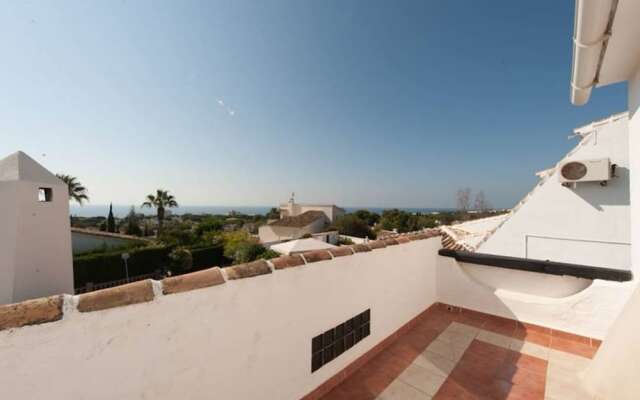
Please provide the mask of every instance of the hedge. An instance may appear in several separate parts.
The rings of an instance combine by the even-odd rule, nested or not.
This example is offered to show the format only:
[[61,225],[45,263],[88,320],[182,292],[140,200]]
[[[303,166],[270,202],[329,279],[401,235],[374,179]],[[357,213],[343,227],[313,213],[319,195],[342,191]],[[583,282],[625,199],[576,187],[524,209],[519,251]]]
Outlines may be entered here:
[[196,270],[208,268],[216,266],[222,266],[229,265],[231,262],[224,257],[223,252],[223,246],[219,245],[220,246],[215,246],[198,248],[194,248],[190,250],[193,258],[193,270]]
[[[80,256],[74,258],[74,283],[75,287],[81,287],[90,282],[97,284],[126,278],[124,263],[121,256],[122,251],[106,253]],[[170,265],[170,261],[167,255],[171,252],[172,248],[165,246],[151,246],[129,251],[130,257],[127,262],[129,275],[131,277],[152,273],[158,270],[162,270]]]
[[[126,278],[124,263],[121,256],[122,250],[104,253],[83,255],[75,257],[73,261],[74,271],[74,288],[83,287],[90,281],[95,284],[118,280]],[[127,262],[129,275],[131,277],[153,273],[157,271],[163,271],[170,269],[171,263],[169,253],[173,250],[173,246],[151,246],[129,250],[130,257]],[[223,247],[219,246],[202,247],[190,249],[193,259],[193,270],[199,270],[214,266],[223,266],[231,264],[223,255]]]

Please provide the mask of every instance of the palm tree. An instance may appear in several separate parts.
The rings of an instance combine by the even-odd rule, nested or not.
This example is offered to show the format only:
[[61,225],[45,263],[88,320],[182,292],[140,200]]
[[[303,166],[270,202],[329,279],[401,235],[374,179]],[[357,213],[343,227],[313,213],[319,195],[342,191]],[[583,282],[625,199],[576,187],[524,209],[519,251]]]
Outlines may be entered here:
[[147,195],[147,200],[142,203],[142,207],[156,208],[157,212],[158,226],[158,234],[160,234],[162,230],[163,222],[165,215],[165,208],[179,207],[173,195],[169,194],[169,192],[158,188],[155,195],[151,194]]
[[68,187],[68,191],[69,199],[73,200],[82,205],[84,200],[88,201],[87,189],[78,181],[76,177],[64,174],[55,174],[59,179],[66,183]]

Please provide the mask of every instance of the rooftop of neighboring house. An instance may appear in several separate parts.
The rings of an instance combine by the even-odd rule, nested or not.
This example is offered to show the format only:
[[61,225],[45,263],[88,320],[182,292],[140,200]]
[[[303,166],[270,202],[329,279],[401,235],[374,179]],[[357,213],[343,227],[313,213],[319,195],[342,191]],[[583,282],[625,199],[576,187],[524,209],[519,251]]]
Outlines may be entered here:
[[278,220],[269,223],[269,225],[274,226],[286,227],[297,228],[302,228],[307,226],[320,219],[326,220],[326,216],[324,212],[314,210],[310,210],[296,216],[286,216]]
[[[299,203],[295,202],[297,203],[292,203],[296,206],[305,207],[326,208],[331,208],[331,207],[335,208],[340,211],[346,211],[342,208],[334,204],[326,204],[304,203]],[[285,208],[289,206],[291,203],[281,203],[280,206],[281,208]]]
[[281,254],[287,255],[301,253],[308,251],[323,250],[331,249],[338,247],[331,244],[317,239],[311,238],[305,238],[303,239],[298,239],[285,242],[274,245],[269,248]]

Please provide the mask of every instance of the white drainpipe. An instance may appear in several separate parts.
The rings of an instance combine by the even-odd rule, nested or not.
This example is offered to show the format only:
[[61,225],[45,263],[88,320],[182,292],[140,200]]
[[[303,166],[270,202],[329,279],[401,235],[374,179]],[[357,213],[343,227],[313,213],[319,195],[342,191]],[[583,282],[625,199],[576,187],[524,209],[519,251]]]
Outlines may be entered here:
[[609,37],[607,31],[610,27],[610,23],[617,5],[617,0],[576,0],[576,5],[574,25],[574,35],[572,76],[571,81],[571,102],[575,105],[583,105],[588,101],[592,87],[596,85],[604,49],[606,49],[606,42]]

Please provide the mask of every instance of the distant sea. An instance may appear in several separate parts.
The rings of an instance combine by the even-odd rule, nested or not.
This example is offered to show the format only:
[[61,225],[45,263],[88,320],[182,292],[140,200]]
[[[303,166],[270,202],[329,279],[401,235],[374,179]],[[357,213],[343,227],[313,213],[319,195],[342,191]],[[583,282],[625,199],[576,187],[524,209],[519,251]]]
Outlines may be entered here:
[[[171,209],[171,213],[180,215],[183,214],[214,214],[225,215],[233,211],[248,215],[265,214],[274,206],[182,206],[180,207]],[[109,205],[88,205],[80,206],[73,203],[70,207],[70,212],[71,216],[86,217],[107,216],[109,209]],[[442,211],[451,211],[451,208],[412,208],[394,207],[412,213],[428,213]],[[120,218],[126,216],[129,212],[131,206],[119,205],[113,205],[113,211],[115,216]],[[366,209],[372,212],[381,213],[386,209],[395,208],[393,207],[344,207],[347,212],[352,212],[361,209]],[[136,212],[151,215],[156,214],[154,209],[136,207]]]

